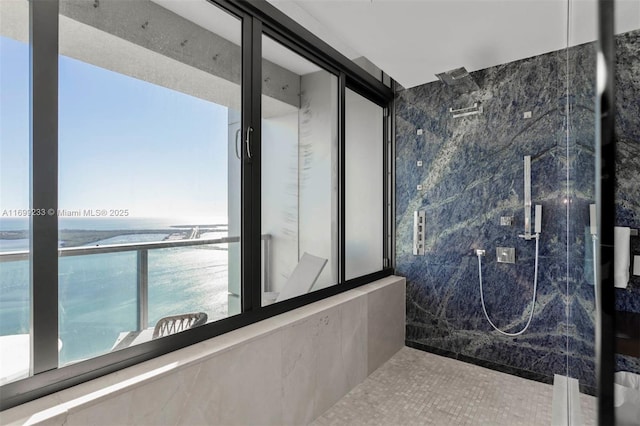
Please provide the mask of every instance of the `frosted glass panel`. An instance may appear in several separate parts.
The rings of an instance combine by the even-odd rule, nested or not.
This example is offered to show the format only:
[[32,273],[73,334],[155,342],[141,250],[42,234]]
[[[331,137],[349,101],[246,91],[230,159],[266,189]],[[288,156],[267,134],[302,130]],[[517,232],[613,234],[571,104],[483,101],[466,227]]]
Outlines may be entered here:
[[263,304],[269,304],[338,284],[338,232],[337,228],[338,206],[338,78],[267,36],[263,36],[262,157],[262,237],[268,244],[263,244]]
[[381,270],[383,266],[383,148],[383,109],[347,88],[346,95],[346,121],[345,125],[346,137],[346,266],[346,280]]

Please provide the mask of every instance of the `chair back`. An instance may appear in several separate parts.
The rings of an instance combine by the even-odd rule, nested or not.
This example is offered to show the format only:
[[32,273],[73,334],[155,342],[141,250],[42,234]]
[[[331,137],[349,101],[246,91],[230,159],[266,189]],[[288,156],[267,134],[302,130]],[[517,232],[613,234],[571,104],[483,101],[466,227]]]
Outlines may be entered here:
[[327,259],[318,257],[304,252],[301,258],[285,284],[284,287],[277,297],[276,302],[292,298],[304,294],[309,293],[327,263]]
[[208,317],[206,313],[200,312],[198,313],[190,313],[164,317],[159,320],[155,326],[153,334],[153,339],[173,334],[187,329],[196,327],[205,324]]

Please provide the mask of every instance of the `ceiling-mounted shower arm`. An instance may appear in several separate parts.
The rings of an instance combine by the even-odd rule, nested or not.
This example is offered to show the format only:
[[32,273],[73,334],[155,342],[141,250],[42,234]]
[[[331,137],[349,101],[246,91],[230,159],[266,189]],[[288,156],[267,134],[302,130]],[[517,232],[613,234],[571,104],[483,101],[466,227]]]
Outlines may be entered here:
[[470,93],[479,89],[478,85],[469,73],[464,67],[462,67],[437,74],[435,76],[445,84],[453,89],[456,93],[461,94]]

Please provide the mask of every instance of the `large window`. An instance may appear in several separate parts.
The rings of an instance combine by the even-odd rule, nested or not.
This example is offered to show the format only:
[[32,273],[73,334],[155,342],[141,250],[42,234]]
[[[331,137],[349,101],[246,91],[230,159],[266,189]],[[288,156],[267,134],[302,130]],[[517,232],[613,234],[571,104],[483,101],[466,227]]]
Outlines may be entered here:
[[[240,64],[241,21],[218,8],[203,2],[190,2],[188,11],[199,11],[201,26],[179,15],[186,6],[168,2],[175,12],[151,2],[104,2],[88,15],[82,6],[67,7],[60,16],[59,99],[59,179],[58,224],[60,245],[65,248],[59,261],[59,338],[63,344],[59,358],[60,366],[150,340],[162,332],[158,328],[165,321],[205,324],[239,313],[239,275],[229,275],[230,266],[238,271],[239,211],[229,206],[237,202],[240,174],[234,145],[241,101]],[[119,26],[129,30],[119,36]],[[232,197],[229,185],[237,187]]]
[[[77,2],[0,0],[1,132],[1,168],[0,221],[0,316],[2,409],[231,330],[392,273],[384,264],[383,177],[389,169],[383,154],[383,109],[391,99],[391,90],[288,20],[266,3],[237,4],[222,0]],[[29,20],[39,25],[29,33]],[[28,214],[43,209],[44,215]]]

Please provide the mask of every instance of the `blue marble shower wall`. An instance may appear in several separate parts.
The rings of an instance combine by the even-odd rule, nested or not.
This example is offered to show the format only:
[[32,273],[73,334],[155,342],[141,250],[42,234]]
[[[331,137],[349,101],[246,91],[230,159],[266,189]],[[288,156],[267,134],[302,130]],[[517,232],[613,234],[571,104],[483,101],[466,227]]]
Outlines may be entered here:
[[[616,82],[617,87],[616,100],[617,107],[616,126],[617,149],[616,164],[616,176],[617,182],[616,197],[617,201],[616,210],[616,225],[640,229],[640,30],[617,37],[616,44],[617,57]],[[640,313],[640,276],[631,276],[629,286],[625,289],[616,289],[616,305],[617,310]],[[640,237],[631,238],[632,254],[640,255]]]
[[[396,272],[407,277],[407,344],[549,383],[555,373],[578,378],[585,391],[595,387],[593,288],[591,240],[588,234],[589,204],[594,203],[595,49],[591,43],[478,71],[471,74],[481,89],[461,96],[439,81],[399,92],[396,101]],[[531,155],[532,202],[543,206],[542,232],[540,238],[537,300],[533,320],[524,335],[509,338],[493,331],[484,316],[480,302],[477,249],[487,250],[483,262],[484,297],[489,315],[497,326],[508,331],[519,331],[527,321],[534,288],[535,243],[517,237],[524,232],[523,156]],[[638,122],[640,30],[620,36],[621,66],[630,68],[619,74],[619,87],[634,86],[622,101],[634,104],[624,125],[636,170],[637,177],[639,136]],[[426,211],[425,256],[413,256],[413,213],[418,210]],[[469,106],[481,101],[484,113],[455,119],[448,111]],[[516,251],[516,264],[496,263],[496,247],[513,247]],[[500,226],[500,217],[514,217],[513,226]],[[634,205],[638,207],[637,184]],[[631,299],[640,297],[636,289]],[[634,221],[640,217],[637,209]]]
[[[624,34],[616,38],[616,50],[617,54],[616,69],[616,106],[617,110],[616,119],[616,225],[640,229],[640,30]],[[640,276],[630,275],[629,285],[624,289],[616,288],[616,309],[620,311],[640,313]],[[617,355],[617,366],[618,370],[634,372],[640,374],[640,359],[628,356]],[[631,255],[640,255],[640,237],[631,237]]]

